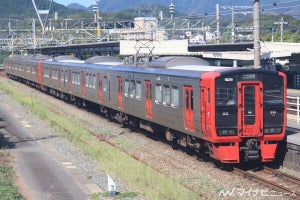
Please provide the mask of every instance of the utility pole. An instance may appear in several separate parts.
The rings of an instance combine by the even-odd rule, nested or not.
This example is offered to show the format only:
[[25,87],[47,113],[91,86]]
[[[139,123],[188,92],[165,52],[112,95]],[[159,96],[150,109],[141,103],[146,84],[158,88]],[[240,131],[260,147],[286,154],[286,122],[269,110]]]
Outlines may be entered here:
[[280,42],[283,42],[283,29],[284,25],[287,25],[288,23],[289,22],[285,22],[283,18],[282,16],[279,22],[274,22],[275,25],[279,25],[280,37]]
[[220,38],[220,9],[219,4],[216,4],[216,20],[217,30],[217,34],[216,43],[219,44]]
[[234,7],[232,4],[232,18],[231,33],[231,43],[235,43],[235,24],[234,11]]
[[32,33],[33,43],[34,53],[35,55],[36,43],[36,32],[35,21],[33,18],[32,23],[32,29],[33,35]]
[[44,35],[45,29],[42,19],[41,19],[39,10],[38,10],[34,0],[32,0],[32,2],[34,6],[36,13],[40,22],[42,29],[42,35]]
[[95,3],[93,7],[93,11],[95,12],[95,21],[97,24],[97,40],[99,43],[101,39],[101,35],[100,20],[99,11],[98,2],[100,1],[95,1]]
[[259,0],[254,0],[253,11],[253,28],[254,46],[254,68],[259,68],[261,67],[260,58],[261,51],[260,48],[260,21],[259,23],[260,17],[259,11],[260,6],[259,4]]
[[[235,34],[236,30],[235,23],[235,13],[236,15],[235,9],[248,9],[251,7],[247,6],[236,6],[230,5],[232,6],[221,6],[221,8],[226,10],[229,9],[231,10],[232,15],[231,30],[231,43],[235,43]],[[239,11],[236,13],[240,13],[244,14],[248,12],[243,12]]]

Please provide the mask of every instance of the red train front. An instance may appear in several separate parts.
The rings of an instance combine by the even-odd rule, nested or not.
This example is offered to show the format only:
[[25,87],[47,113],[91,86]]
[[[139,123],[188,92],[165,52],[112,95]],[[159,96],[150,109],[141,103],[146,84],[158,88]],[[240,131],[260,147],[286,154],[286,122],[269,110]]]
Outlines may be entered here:
[[236,71],[232,70],[227,71],[211,72],[204,73],[201,79],[201,98],[200,102],[201,116],[201,126],[204,141],[210,156],[224,163],[238,163],[242,161],[255,160],[260,160],[264,162],[274,161],[279,142],[283,140],[285,136],[286,124],[286,78],[283,73],[249,69],[237,69]]

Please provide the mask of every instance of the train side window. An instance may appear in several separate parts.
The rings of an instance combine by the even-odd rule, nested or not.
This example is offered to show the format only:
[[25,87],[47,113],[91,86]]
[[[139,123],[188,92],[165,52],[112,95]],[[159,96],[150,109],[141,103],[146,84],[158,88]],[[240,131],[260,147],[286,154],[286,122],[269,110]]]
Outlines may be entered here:
[[124,96],[128,97],[129,95],[129,80],[125,80],[124,87]]
[[76,83],[75,82],[75,72],[72,72],[72,84]]
[[103,83],[103,91],[106,92],[108,91],[108,81],[107,76],[104,76]]
[[91,74],[89,74],[89,87],[92,88],[93,88],[93,79]]
[[161,84],[156,84],[155,89],[155,101],[156,103],[160,103],[161,105],[162,101],[162,91]]
[[137,81],[136,84],[136,99],[141,100],[142,96],[142,85],[140,81]]
[[80,85],[81,83],[81,77],[79,71],[77,74],[77,84]]
[[85,79],[85,86],[88,87],[89,85],[89,74],[86,74]]
[[36,68],[34,66],[32,69],[32,74],[36,74]]
[[131,80],[130,89],[130,96],[131,98],[135,98],[136,94],[136,90],[135,81],[133,80]]
[[179,105],[179,91],[177,86],[172,86],[171,95],[171,106],[177,108]]
[[64,74],[64,78],[65,82],[68,82],[68,71],[66,70]]
[[62,69],[61,72],[61,82],[64,82],[64,73]]
[[52,72],[52,79],[57,80],[58,78],[56,77],[58,77],[57,73],[57,69],[53,69]]
[[163,104],[166,105],[170,105],[170,96],[171,98],[170,90],[170,86],[168,85],[164,85],[163,88]]
[[97,75],[93,74],[92,79],[92,88],[95,89],[96,87],[96,76]]

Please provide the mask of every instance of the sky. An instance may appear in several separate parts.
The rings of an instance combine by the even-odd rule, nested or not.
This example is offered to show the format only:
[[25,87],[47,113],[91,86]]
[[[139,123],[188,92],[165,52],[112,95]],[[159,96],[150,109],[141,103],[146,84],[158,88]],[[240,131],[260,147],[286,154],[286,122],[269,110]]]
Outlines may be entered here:
[[72,3],[77,3],[82,5],[86,7],[90,6],[90,5],[94,4],[95,0],[53,0],[57,3],[62,4],[66,6]]

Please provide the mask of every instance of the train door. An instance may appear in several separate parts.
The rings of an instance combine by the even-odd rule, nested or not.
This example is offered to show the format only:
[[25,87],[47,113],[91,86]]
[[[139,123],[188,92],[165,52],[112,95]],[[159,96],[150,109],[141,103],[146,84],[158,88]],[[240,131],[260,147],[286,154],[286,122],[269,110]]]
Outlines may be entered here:
[[195,130],[194,126],[194,122],[193,99],[193,90],[192,86],[184,86],[184,110],[185,128],[188,130],[193,131]]
[[86,92],[85,77],[85,73],[83,70],[81,73],[81,84],[82,96],[85,97],[86,96]]
[[201,87],[201,92],[200,99],[201,97],[200,103],[201,101],[200,105],[201,119],[201,131],[202,129],[203,133],[204,133],[208,132],[206,131],[207,119],[207,111],[206,107],[207,101],[205,100],[209,99],[207,97],[207,91],[205,87]]
[[153,118],[152,106],[151,95],[151,82],[150,80],[146,80],[145,82],[146,88],[146,98],[145,102],[146,106],[146,116],[149,118]]
[[43,74],[42,65],[42,61],[40,61],[38,62],[37,75],[38,83],[41,84],[43,84]]
[[99,102],[103,103],[103,92],[102,79],[102,75],[100,74],[98,74],[98,98]]
[[123,100],[123,87],[122,82],[123,84],[122,77],[118,77],[118,106],[120,109],[124,109]]
[[263,110],[262,106],[263,102],[263,95],[262,84],[259,82],[242,82],[238,84],[238,103],[239,107],[238,112],[238,128],[241,135],[242,136],[247,137],[258,136],[262,136],[263,122]]

